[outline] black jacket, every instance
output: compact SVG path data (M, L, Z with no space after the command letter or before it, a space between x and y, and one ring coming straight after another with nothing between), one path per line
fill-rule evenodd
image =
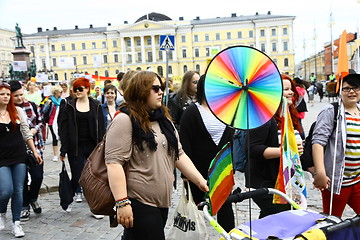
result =
M59 123L59 135L61 143L60 155L64 156L68 153L77 156L78 152L78 128L76 118L76 105L77 99L70 99L63 107L59 113L60 118ZM94 143L100 142L105 132L104 125L104 120L100 102L89 97L90 110L89 125L90 136Z
M277 178L280 160L280 158L269 159L265 159L263 155L264 152L267 147L279 147L278 132L278 126L276 121L273 117L269 122L255 129L249 130L250 152L250 158L247 164L245 175L246 179L246 187L259 188L264 187L268 187L273 188L275 184ZM251 178L249 183L249 170Z

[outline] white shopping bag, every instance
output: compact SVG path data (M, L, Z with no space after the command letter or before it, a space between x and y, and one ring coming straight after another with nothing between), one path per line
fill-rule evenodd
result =
M186 199L185 187L183 183L182 191L182 195L176 208L171 220L171 226L168 233L167 240L203 240L208 239L209 236L207 228L205 224L204 216L202 212L198 210L193 200L190 188L190 184L185 184L188 186L188 190L189 200Z

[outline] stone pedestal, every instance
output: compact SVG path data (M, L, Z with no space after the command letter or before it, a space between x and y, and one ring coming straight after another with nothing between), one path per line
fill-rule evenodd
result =
M30 65L30 56L28 56L32 53L24 48L15 47L17 48L15 50L11 52L13 55L13 60L16 61L26 61L27 66L29 69Z

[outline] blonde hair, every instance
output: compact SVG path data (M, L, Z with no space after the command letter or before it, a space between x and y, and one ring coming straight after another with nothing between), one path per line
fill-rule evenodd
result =
M61 92L63 91L62 87L58 85L56 86L51 87L51 94L54 95L56 91Z

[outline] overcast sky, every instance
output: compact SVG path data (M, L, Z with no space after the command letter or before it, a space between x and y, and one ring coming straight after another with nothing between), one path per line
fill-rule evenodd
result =
M186 20L191 20L198 16L202 19L217 17L229 17L233 13L240 15L266 14L269 10L274 15L283 15L296 16L294 24L294 30L296 63L315 53L315 45L317 52L322 50L325 42L330 42L330 31L329 24L331 8L334 20L333 29L333 39L338 38L345 29L349 32L357 32L360 26L360 0L253 0L249 1L239 0L203 1L186 0L176 1L144 0L129 1L119 0L63 0L59 1L49 0L0 0L0 28L4 28L14 30L16 22L21 28L23 33L35 33L38 27L53 29L54 26L60 29L72 29L76 24L81 28L87 28L91 23L95 27L103 27L110 23L114 26L123 24L124 20L133 23L142 15L152 12L156 12L164 14L175 20L182 16ZM316 30L316 45L313 37ZM305 52L304 49L304 38L305 40Z

